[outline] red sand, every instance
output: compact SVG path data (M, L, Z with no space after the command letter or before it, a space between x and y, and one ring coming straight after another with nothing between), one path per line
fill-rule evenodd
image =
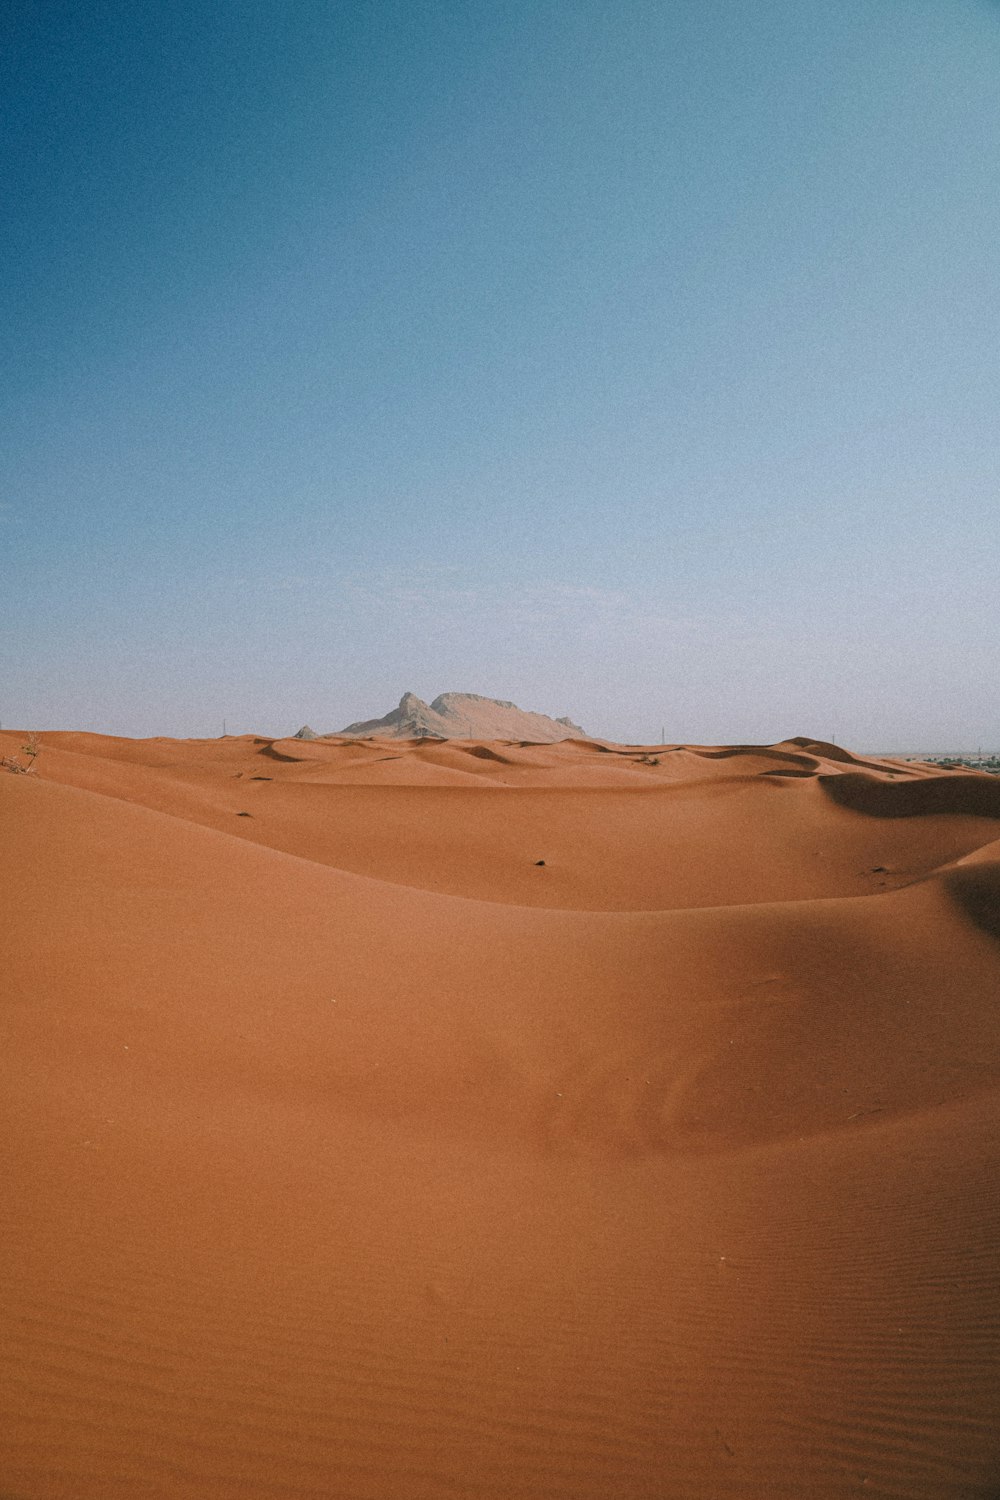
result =
M6 882L3 919L5 1159L0 1475L1 1500L255 1500L266 1497L724 1500L728 1497L988 1497L1000 1494L1000 1206L996 1191L1000 1112L1000 780L890 762L866 762L806 741L746 750L454 742L134 741L51 733L30 776L0 775ZM24 737L1 734L0 755L15 753Z

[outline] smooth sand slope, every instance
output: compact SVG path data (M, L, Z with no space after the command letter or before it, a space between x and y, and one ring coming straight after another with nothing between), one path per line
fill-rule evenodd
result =
M1 1500L255 1500L267 1497L724 1500L728 1497L1000 1496L1000 780L880 761L797 740L770 748L620 747L591 742L129 741L69 733L45 735L34 775L0 775L5 1139L0 1437Z

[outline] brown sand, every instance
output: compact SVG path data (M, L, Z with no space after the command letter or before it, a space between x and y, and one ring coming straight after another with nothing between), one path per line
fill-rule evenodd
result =
M6 1123L0 1448L1 1500L262 1500L267 1497L724 1500L728 1497L994 1497L1000 1494L1000 1047L1000 781L892 762L864 762L805 740L757 749L458 742L134 741L51 733L32 776L0 775L4 858L2 1062ZM13 754L24 737L1 734L0 754Z

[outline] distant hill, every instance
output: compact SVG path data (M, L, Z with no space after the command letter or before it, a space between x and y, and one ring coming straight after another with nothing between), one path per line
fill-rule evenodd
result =
M567 717L559 718L522 710L512 703L469 693L448 693L440 695L428 704L409 691L403 695L397 708L381 718L353 723L334 733L363 737L466 739L506 739L548 743L584 735L585 731ZM305 739L316 736L305 726L298 736Z

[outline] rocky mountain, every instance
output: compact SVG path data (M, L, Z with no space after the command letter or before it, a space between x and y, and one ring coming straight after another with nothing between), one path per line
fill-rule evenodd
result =
M584 735L585 731L567 717L555 719L546 715L522 710L511 702L468 693L444 693L428 704L409 691L403 695L397 708L381 718L353 723L336 733L362 737L469 739L510 739L546 743ZM299 731L301 737L308 737L306 733Z

